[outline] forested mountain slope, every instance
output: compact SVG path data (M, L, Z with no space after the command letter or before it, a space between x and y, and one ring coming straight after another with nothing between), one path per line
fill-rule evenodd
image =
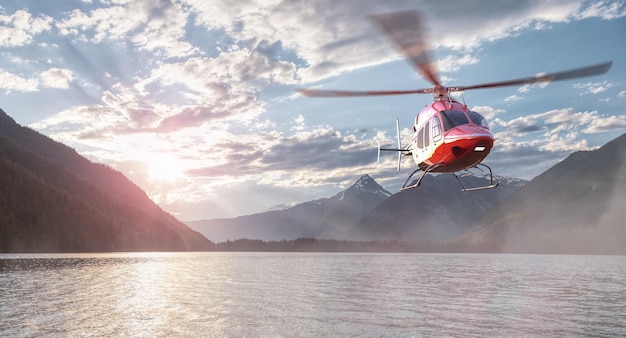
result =
M0 206L0 252L63 252L134 251L157 250L161 251L200 250L212 248L213 243L189 228L153 203L144 192L120 173L103 165L90 162L70 148L32 130L20 126L0 109Z

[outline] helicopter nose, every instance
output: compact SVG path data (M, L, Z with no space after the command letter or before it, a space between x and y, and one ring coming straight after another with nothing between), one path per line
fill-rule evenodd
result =
M469 138L484 139L488 139L492 141L495 139L493 134L489 130L484 127L479 125L472 124L470 125L464 125L458 126L455 134L459 136Z
M455 158L461 161L466 161L471 164L479 162L487 156L491 150L494 142L494 135L487 129L478 125L461 125L449 131L449 132L446 136L446 141L451 145L450 149Z
M468 150L460 146L453 146L451 149L453 154L455 157L459 157L463 155L463 154Z

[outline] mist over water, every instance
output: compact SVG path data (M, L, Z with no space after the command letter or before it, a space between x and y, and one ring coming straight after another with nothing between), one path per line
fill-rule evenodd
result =
M159 253L152 254L42 255L0 255L0 336L279 336L451 336L621 336L626 335L626 298L626 256L608 256L422 254L242 253Z

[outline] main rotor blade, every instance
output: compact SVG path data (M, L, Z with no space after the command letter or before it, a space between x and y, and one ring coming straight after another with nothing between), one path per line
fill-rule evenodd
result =
M424 78L435 86L441 86L435 65L431 61L429 54L429 48L426 38L426 31L423 25L424 21L417 11L401 11L395 12L372 15L369 17L374 23L378 25L382 32L395 43L395 45L420 73Z
M460 91L472 89L489 88L509 86L521 85L564 80L590 76L604 74L611 68L613 61L603 63L560 72L512 80L489 83L467 86L452 87L453 91Z
M328 90L306 89L297 89L298 92L306 96L313 97L348 97L371 96L398 95L409 94L421 94L432 93L433 89L431 88L425 88L427 89L407 90L377 91L358 91L336 90Z

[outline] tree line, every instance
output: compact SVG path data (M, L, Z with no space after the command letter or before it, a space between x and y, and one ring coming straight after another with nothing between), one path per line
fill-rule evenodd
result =
M248 252L252 251L263 252L366 252L376 253L380 252L399 253L427 253L450 252L463 252L472 251L471 248L463 247L458 244L450 243L434 243L426 241L405 241L387 240L366 241L299 238L291 240L267 241L242 238L244 239L230 240L215 244L213 250L218 251L237 251Z

